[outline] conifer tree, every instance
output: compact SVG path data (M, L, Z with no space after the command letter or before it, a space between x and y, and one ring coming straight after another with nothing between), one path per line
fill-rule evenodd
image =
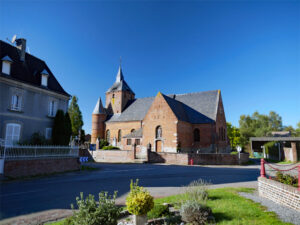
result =
M55 115L52 131L52 141L54 145L64 145L65 140L65 127L64 129L65 122L64 124L65 119L64 112L61 110L57 110L56 117Z
M79 108L78 102L78 98L75 96L73 96L68 110L69 115L71 120L72 132L72 136L78 136L79 131L82 127L83 125L82 114Z
M72 129L71 120L68 112L65 113L65 118L64 125L65 123L64 127L65 131L64 137L65 135L64 141L65 145L69 144L71 135L72 135Z

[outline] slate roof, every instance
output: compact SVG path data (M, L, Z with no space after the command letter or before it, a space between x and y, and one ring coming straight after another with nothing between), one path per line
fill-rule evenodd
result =
M218 90L213 91L209 91L192 93L187 94L169 95L163 95L166 101L176 116L179 120L184 121L191 123L197 124L204 123L211 123L215 122L217 113L217 109L219 98ZM147 98L141 98L130 101L124 111L120 114L115 114L110 117L106 122L116 122L135 121L139 121L143 120L150 107L153 102L155 97L149 97Z
M11 74L7 75L2 73L2 63L0 63L0 76L19 81L44 89L50 90L63 95L70 96L61 86L44 61L30 54L26 53L25 58L25 62L20 61L19 49L5 42L0 40L0 59L7 56L12 59L11 70ZM46 70L49 75L48 80L48 85L49 86L45 87L41 85L41 71Z
M139 129L134 131L129 134L126 135L122 138L139 138L143 136L143 132L142 128Z
M93 111L93 114L105 114L106 112L105 108L103 106L101 98L99 98Z
M107 90L107 92L120 91L128 91L134 94L134 93L124 79L124 78L121 67L120 65L118 72L115 83Z

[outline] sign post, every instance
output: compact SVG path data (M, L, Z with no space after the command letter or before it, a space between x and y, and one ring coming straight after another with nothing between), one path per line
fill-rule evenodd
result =
M237 146L238 155L239 159L239 165L240 163L240 154L242 150L242 147L241 146Z

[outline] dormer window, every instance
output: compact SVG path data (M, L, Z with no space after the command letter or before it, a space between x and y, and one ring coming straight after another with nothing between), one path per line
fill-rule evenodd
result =
M9 75L10 75L11 67L12 60L11 59L9 56L6 56L2 58L2 73Z
M41 73L41 85L47 87L48 85L48 81L49 73L44 69Z

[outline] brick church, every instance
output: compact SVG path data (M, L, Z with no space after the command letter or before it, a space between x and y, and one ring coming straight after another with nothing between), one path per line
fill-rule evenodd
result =
M123 75L121 67L119 68L115 83L106 91L105 108L100 97L98 100L92 115L92 137L91 142L96 143L98 138L108 140L111 145L117 146L124 150L130 150L135 146L138 155L146 153L147 146L151 146L151 151L160 152L187 152L191 151L196 152L225 152L230 151L227 137L226 126L226 121L221 94L220 90L181 94L164 95L159 91L155 97L135 98L135 94L126 82Z

